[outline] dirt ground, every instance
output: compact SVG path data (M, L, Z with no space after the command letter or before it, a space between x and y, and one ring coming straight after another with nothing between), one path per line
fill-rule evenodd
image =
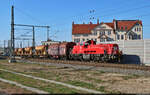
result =
M150 77L141 76L137 75L128 75L116 73L107 73L100 70L75 70L72 68L59 67L43 65L18 63L14 63L0 62L0 68L4 68L18 72L22 72L23 73L32 75L45 78L67 83L74 85L83 87L91 89L93 89L107 93L141 93L146 94L150 93Z

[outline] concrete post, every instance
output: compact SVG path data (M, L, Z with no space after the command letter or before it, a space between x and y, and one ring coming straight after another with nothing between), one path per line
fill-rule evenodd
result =
M144 46L144 52L143 63L147 62L146 61L146 40L142 40L144 41L143 44L144 42L143 48Z

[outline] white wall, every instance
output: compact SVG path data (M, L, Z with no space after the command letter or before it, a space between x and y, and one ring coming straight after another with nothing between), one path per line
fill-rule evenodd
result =
M124 55L125 53L124 60L123 58L124 63L140 63L149 64L150 66L150 39L146 40L129 40L119 41L109 42L112 43L117 43L119 46L120 50L124 51L123 52Z

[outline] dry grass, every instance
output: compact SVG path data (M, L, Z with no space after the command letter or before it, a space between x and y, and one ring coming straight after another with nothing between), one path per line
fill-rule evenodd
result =
M11 84L5 83L0 81L0 92L4 92L8 94L23 94L21 93L28 94L32 94L30 93L35 94L33 92L26 90Z
M0 62L0 68L5 68L11 70L18 71L16 72L21 72L26 74L30 74L35 76L42 77L48 79L50 79L67 83L74 85L88 88L93 89L104 92L109 93L150 93L150 77L147 77L135 75L127 75L112 73L106 73L100 70L75 70L72 68L62 68L53 66L41 65L36 64L20 63L14 63L10 64L6 62Z
M1 74L0 75L1 78L8 80L14 81L22 84L26 86L35 88L46 91L46 92L53 93L86 93L84 92L73 89L63 86L55 84L42 81L33 79L31 78L29 78L22 76L10 73L2 71L0 71Z

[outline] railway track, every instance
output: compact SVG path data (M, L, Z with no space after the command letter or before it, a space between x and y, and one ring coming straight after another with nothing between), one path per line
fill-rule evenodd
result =
M131 64L126 64L112 63L105 63L91 62L87 62L83 61L85 62L77 61L72 61L68 60L70 61L66 60L53 60L46 58L41 59L35 58L25 58L22 60L26 60L34 62L38 62L51 63L61 63L65 64L80 65L92 66L99 67L107 67L114 68L129 69L139 70L146 71L150 71L150 66L141 65ZM21 60L23 59L18 59Z

